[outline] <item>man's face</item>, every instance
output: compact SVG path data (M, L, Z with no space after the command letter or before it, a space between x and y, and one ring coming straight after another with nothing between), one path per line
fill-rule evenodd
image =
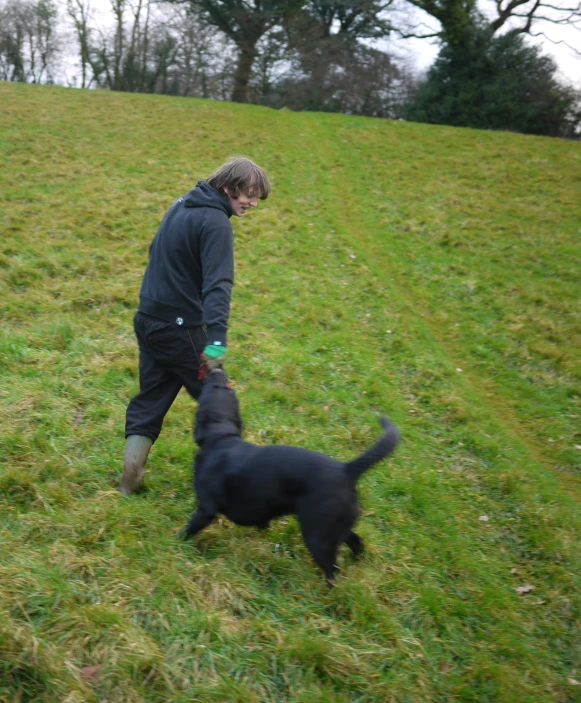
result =
M227 195L235 216L242 217L250 208L258 206L258 197L253 195L252 196L242 193L239 194L237 198L233 198L226 187L224 190Z

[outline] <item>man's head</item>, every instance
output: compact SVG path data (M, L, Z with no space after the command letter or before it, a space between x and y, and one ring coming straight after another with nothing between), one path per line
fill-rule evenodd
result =
M234 157L224 164L208 177L207 182L217 191L229 199L234 215L242 217L249 208L256 207L259 199L264 200L268 197L271 187L269 179L263 170L247 157Z

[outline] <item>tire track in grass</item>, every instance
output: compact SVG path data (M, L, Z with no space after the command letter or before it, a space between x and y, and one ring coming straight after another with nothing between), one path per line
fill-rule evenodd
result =
M478 504L478 498L487 498L490 510L495 510L497 526L481 544L476 534L469 532L468 539L474 551L484 550L484 559L490 559L491 579L495 581L496 597L510 598L512 587L501 575L516 563L529 569L534 578L564 598L572 595L568 579L572 578L575 567L569 537L574 538L570 528L579 524L578 512L569 497L558 496L560 515L552 511L545 528L541 518L537 527L537 517L555 495L556 479L546 472L544 464L518 431L507 424L483 390L478 375L464 369L459 373L459 355L448 343L430 317L430 311L421 297L414 296L397 266L365 228L357 213L353 215L350 206L359 197L365 199L361 189L345 184L362 183L361 172L354 165L349 181L341 162L342 153L328 137L330 117L312 116L312 120L321 120L320 131L316 137L320 163L327 165L320 184L333 212L338 212L334 234L339 245L365 263L358 269L366 276L358 280L353 270L349 274L352 284L389 296L395 319L399 320L399 329L393 328L405 340L390 362L398 366L402 377L393 381L402 399L406 396L406 383L416 383L413 373L409 376L406 369L417 366L420 385L424 377L429 385L435 376L447 390L454 389L468 409L464 427L458 428L444 417L442 432L455 441L474 432L474 426L480 423L479 432L484 440L475 449L478 459L475 469L482 483L481 489L464 494L462 480L454 480L438 494L439 502L450 508L449 491L457 490L462 513ZM432 433L441 420L425 412L426 422L413 428L413 416L404 433L416 443L414 455L423 454L422 441L434 448ZM368 345L375 344L383 349L371 354L376 368L381 368L386 338L380 321L372 318L369 324ZM559 618L556 604L554 613L548 609L538 620L537 641L550 652L552 618ZM511 609L520 613L511 626L520 647L526 640L528 613L514 603ZM564 555L564 576L546 564L554 548ZM421 516L421 511L416 518L422 522L424 532L429 531L434 514ZM564 660L575 648L571 631L569 645L559 649ZM476 562L471 564L472 574L482 588L482 575ZM571 507L570 524L565 527L565 506ZM455 549L461 549L462 540L452 539ZM442 401L429 410L442 411ZM362 303L350 300L349 305L356 309ZM494 639L494 624L486 623ZM549 667L560 668L556 659ZM445 454L441 445L435 452ZM430 377L430 366L436 369ZM435 554L432 569L438 561ZM501 607L510 607L506 600Z
M545 468L549 468L567 493L581 500L581 477L554 470L555 458L551 449L541 442L530 425L512 410L509 403L513 400L513 393L500 388L491 377L481 374L475 369L469 353L462 354L458 339L448 333L450 328L433 321L433 313L426 301L422 290L411 287L407 281L401 255L390 256L385 237L392 233L389 225L371 227L361 219L360 206L370 207L368 182L359 170L362 161L355 162L348 149L338 150L336 138L331 142L328 129L322 129L318 141L319 149L325 152L327 161L334 164L334 169L328 172L329 187L335 194L336 208L344 228L342 237L364 261L370 272L387 287L391 287L405 313L407 324L412 320L417 334L420 334L427 347L438 345L448 359L450 370L459 369L463 379L488 410L491 416L499 418L504 428L525 447L532 460ZM340 206L347 199L352 204L348 207Z

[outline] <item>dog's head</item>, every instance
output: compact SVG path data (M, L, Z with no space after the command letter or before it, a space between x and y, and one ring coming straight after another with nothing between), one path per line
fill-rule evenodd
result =
M229 383L225 372L221 369L213 369L205 380L199 400L199 404L196 416L195 433L195 441L200 447L209 440L231 435L241 436L243 429L237 396Z

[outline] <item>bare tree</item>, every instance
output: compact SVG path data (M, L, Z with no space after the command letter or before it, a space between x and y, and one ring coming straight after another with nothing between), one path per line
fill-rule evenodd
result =
M250 97L252 102L277 107L277 98L273 94L276 90L276 86L285 73L282 67L286 66L290 68L293 56L288 47L285 34L281 29L275 28L264 36L257 45L258 52L257 59L254 64L250 86Z
M289 104L303 105L305 109L357 112L363 114L376 114L390 112L385 99L377 100L381 92L386 96L385 86L390 83L395 71L395 61L384 53L366 47L364 41L388 35L392 29L391 10L395 0L309 0L302 8L284 23L289 46L294 53L296 67L292 75L283 80ZM368 96L375 95L371 102L362 95L363 85L368 92Z
M165 26L175 39L177 49L173 71L177 79L179 88L177 94L185 96L194 96L206 98L226 99L231 95L233 69L232 62L234 54L232 42L222 33L217 34L214 27L206 23L191 9L191 6L167 6L163 21Z
M393 29L389 14L395 0L309 0L299 13L298 12L287 26L291 29L298 29L302 37L308 41L330 38L335 35L357 38L375 38L387 35Z
M26 81L24 48L25 26L27 22L26 14L23 7L19 4L12 2L0 7L0 79L6 81Z
M53 69L59 46L57 38L57 9L53 0L9 0L0 9L0 79L10 81L44 83L53 81Z
M233 79L234 83L232 99L237 102L249 102L249 85L254 63L259 53L258 44L262 37L286 18L294 14L304 4L305 0L190 0L193 9L202 13L204 20L221 31L235 44L238 54L236 67Z
M313 110L398 119L402 115L405 104L417 88L415 77L388 54L360 42L333 36L319 42L307 56L300 56L293 61L292 68L274 82L268 104L274 107L285 106L294 110Z
M98 40L88 46L88 62L91 66L93 77L98 86L116 90L138 92L149 92L152 81L150 62L150 38L151 0L111 0L111 8L114 20L113 28L109 31L97 29ZM162 52L162 61L167 59L165 52Z
M53 81L52 68L51 64L58 50L58 44L56 36L56 29L57 11L56 6L52 0L39 0L31 5L33 22L27 28L28 55L30 64L30 74L32 82L36 83Z
M154 0L111 0L112 24L105 28L96 25L88 0L67 0L69 16L75 28L82 71L82 85L87 88L93 83L100 87L114 90L196 96L225 99L231 95L233 69L231 64L232 46L228 39L203 22L187 5L176 5L169 3L159 3Z
M67 0L67 13L73 24L76 36L78 42L81 71L81 88L88 88L93 83L94 77L89 77L88 73L91 68L91 54L90 52L92 28L88 25L91 18L91 11L89 0Z
M545 31L548 25L566 25L581 29L581 2L577 0L492 0L478 3L477 0L405 0L410 4L423 11L439 22L439 28L433 29L428 28L422 23L404 28L400 26L397 30L401 36L425 38L438 37L446 44L452 46L462 41L466 31L472 27L476 21L485 24L491 37L502 29L517 34L526 34L537 37L544 37L552 41ZM567 45L581 56L581 47Z

